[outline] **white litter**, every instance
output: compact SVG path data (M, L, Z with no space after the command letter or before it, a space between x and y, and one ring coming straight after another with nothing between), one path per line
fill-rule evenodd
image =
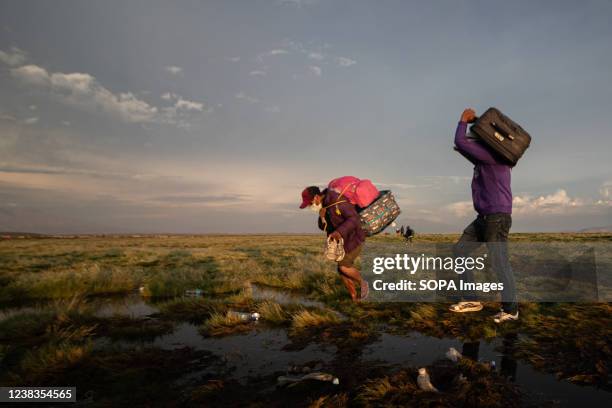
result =
M419 374L417 378L417 384L421 390L429 392L438 392L438 391L433 385L430 380L429 374L427 372L426 368L420 368L419 370Z
M450 361L457 362L463 357L461 353L456 350L456 349L452 347L447 351L446 356Z
M311 380L315 380L325 382L330 382L335 385L339 385L339 379L331 374L322 372L313 372L300 376L279 376L277 379L277 383L279 386L283 386L287 385L291 386L304 381Z

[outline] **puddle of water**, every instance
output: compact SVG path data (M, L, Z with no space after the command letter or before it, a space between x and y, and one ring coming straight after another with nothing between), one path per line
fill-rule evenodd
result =
M286 351L282 349L289 343L286 331L282 329L275 329L255 330L249 333L217 338L205 338L200 335L196 326L184 322L171 334L162 336L153 341L151 345L164 349L173 349L188 346L198 350L206 350L224 359L231 370L230 377L243 381L250 377L269 375L276 372L284 372L290 364L302 364L312 361L330 361L335 353L335 347L312 344L300 351Z
M450 347L454 347L461 351L461 344L458 340L452 339L439 339L423 335L415 331L408 336L402 336L385 333L383 333L378 341L365 347L363 353L363 357L364 361L380 361L392 364L418 366L428 365L433 361L440 358L444 358L446 352Z
M142 318L159 312L159 309L149 304L140 296L136 294L132 294L127 296L119 298L97 298L87 302L96 310L95 315L99 317L111 317L115 315L126 316L134 318Z
M573 406L581 404L592 406L612 406L612 393L592 387L581 386L556 379L554 375L536 371L524 362L515 361L502 351L508 346L508 339L497 339L492 342L461 343L458 339L447 338L439 339L415 332L406 336L383 333L377 341L364 347L361 356L362 362L387 364L391 367L412 366L427 366L436 360L445 358L446 352L451 346L473 359L484 361L495 361L497 370L519 385L529 401L536 403L555 401L556 406ZM303 349L295 351L283 349L290 343L285 329L268 329L258 328L248 333L218 338L205 338L199 334L197 326L187 323L179 323L174 332L152 340L112 341L107 338L99 338L94 341L95 347L105 347L110 344L116 347L151 346L169 350L181 348L187 346L197 350L208 351L221 358L222 366L214 365L203 371L192 373L181 380L196 379L205 374L209 374L233 378L244 384L253 378L266 376L286 371L287 367L294 364L300 365L312 361L331 362L336 356L336 347L312 343ZM101 317L120 315L142 318L157 313L158 309L136 294L125 297L93 298L87 302L96 309L96 314ZM300 304L313 307L325 307L322 303L310 300L298 294L253 284L252 295L256 300L269 299L282 304ZM43 310L53 302L0 310L0 320L18 312Z
M584 404L591 406L612 406L612 394L603 390L592 387L585 387L561 380L557 380L554 375L536 371L529 365L511 358L498 351L504 347L504 340L500 339L490 342L463 343L456 339L445 338L439 339L415 332L407 336L403 336L383 333L378 341L364 348L363 357L364 361L371 361L384 362L394 366L408 365L413 366L426 366L436 360L445 358L445 354L450 347L454 347L464 355L479 361L495 361L496 369L518 385L522 391L526 393L527 397L535 402L554 401L557 406L573 406Z
M297 293L286 290L276 288L257 284L251 284L250 286L252 298L256 300L270 300L278 303L282 305L293 304L298 304L309 307L324 308L324 304L321 302L309 299Z
M157 308L148 303L139 294L131 294L124 296L98 297L87 298L85 305L95 310L94 315L98 317L112 317L113 315L128 316L135 318L142 318L160 312ZM51 300L49 301L38 302L20 306L13 306L0 309L0 321L16 314L32 312L39 312L55 308L56 301Z

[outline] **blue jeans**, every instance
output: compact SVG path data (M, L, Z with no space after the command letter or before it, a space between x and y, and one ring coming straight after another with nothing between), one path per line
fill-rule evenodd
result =
M518 308L516 298L516 287L513 272L509 262L507 244L509 232L512 222L511 214L497 213L488 215L479 215L463 232L461 237L454 247L454 256L467 256L480 246L482 243L486 243L488 248L491 265L494 270L503 284L502 299L502 310L508 313L515 313ZM474 282L472 271L467 271L462 275L465 282ZM476 295L472 292L467 292L464 296L464 300L476 300Z

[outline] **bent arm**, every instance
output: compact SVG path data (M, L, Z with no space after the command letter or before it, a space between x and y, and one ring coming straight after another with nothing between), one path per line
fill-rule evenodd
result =
M349 232L361 226L361 219L354 205L347 203L343 203L338 205L341 212L345 219L343 223L339 225L336 229L344 239L348 236Z
M455 134L455 145L458 151L467 158L474 164L481 163L495 164L497 162L492 153L478 142L470 140L466 137L467 126L467 122L459 122Z

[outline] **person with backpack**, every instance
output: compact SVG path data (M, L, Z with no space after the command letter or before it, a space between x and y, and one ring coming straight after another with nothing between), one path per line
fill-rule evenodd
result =
M494 322L499 323L513 320L517 320L519 315L513 273L508 259L507 242L512 220L511 164L506 162L480 142L466 135L468 123L473 123L477 118L474 109L465 109L456 130L455 137L455 145L457 150L474 165L474 170L472 182L472 196L474 208L478 214L476 219L464 230L461 237L454 247L455 256L467 256L483 242L487 243L491 265L497 273L503 284L501 311L494 316ZM481 311L483 307L481 302L477 301L473 292L468 292L464 297L464 301L451 305L449 310L460 313ZM466 271L464 275L465 282L473 282L472 272Z
M351 203L338 192L330 188L321 191L318 186L310 186L303 190L300 209L309 208L319 214L318 223L319 228L327 233L328 238L337 241L343 240L345 255L337 264L338 272L353 301L358 301L366 298L369 292L368 283L362 278L360 273L354 264L364 245L366 236L361 227L361 220L355 205ZM360 298L357 297L356 284L360 289Z

